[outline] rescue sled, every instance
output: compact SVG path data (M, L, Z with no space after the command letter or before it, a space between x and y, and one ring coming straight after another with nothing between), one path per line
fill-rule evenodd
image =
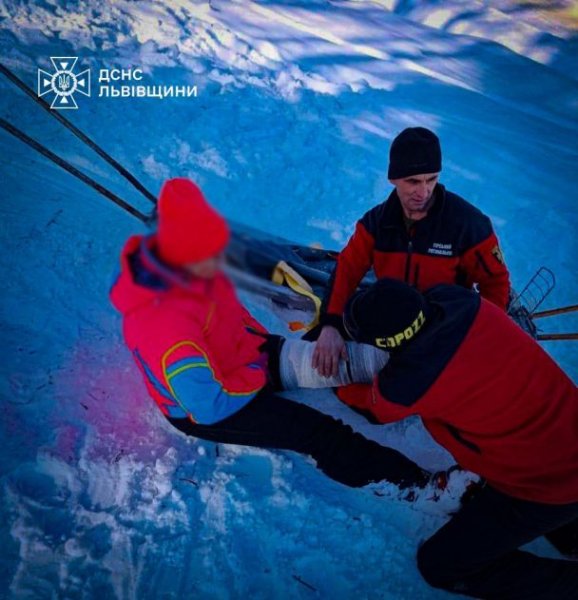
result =
M339 252L301 245L239 223L231 223L232 237L227 252L227 271L238 287L249 292L270 298L279 308L303 313L302 321L289 321L290 329L307 331L317 325L322 301L328 288L331 275ZM513 320L536 340L575 339L575 334L540 334L534 319L576 311L578 307L574 306L539 312L537 310L553 290L556 284L554 273L546 267L540 267L519 294L512 290L508 311ZM372 271L361 281L360 288L368 286L376 280Z

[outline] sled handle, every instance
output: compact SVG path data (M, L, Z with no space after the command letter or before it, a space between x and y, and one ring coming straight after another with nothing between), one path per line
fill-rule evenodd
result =
M537 339L539 341L567 341L578 340L578 333L562 333L560 334L538 334Z
M536 312L532 314L532 318L540 318L569 313L578 311L578 304L572 305L564 307Z

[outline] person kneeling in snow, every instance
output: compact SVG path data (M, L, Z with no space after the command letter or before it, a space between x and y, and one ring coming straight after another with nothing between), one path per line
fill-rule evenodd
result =
M135 235L128 238L121 256L121 271L111 290L111 300L123 316L124 338L144 378L148 391L172 425L186 434L211 441L276 449L292 450L311 456L324 473L343 484L356 487L385 479L402 487L425 487L429 480L429 474L399 452L370 441L341 422L310 407L275 395L275 369L269 362L268 350L275 346L276 338L251 316L238 300L232 284L221 270L221 256L228 242L229 232L226 222L206 201L200 189L188 179L179 178L167 181L161 192L158 207L158 231L149 236Z
M350 298L344 313L344 327L354 340L390 350L390 359L371 384L340 387L336 393L345 403L372 414L379 422L387 423L418 414L434 438L452 454L460 466L480 475L487 482L459 512L418 549L418 566L425 579L433 586L481 598L536 599L578 599L578 563L538 557L517 548L544 534L563 553L577 558L578 550L578 389L535 340L519 328L502 310L473 291L452 285L438 285L423 293L394 279L383 279Z

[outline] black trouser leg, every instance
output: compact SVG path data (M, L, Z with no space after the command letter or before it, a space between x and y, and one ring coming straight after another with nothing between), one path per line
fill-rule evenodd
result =
M265 448L290 450L311 456L323 472L335 480L352 487L359 487L373 481L387 480L404 487L427 482L428 474L412 461L397 451L367 439L342 422L305 405L271 394L261 393L239 412L214 425L198 425L184 419L171 419L171 423L187 434L212 441Z
M574 558L578 558L578 519L547 534L545 536L561 553Z
M421 546L418 552L418 566L423 576L431 585L478 598L494 598L502 600L576 600L578 596L578 562L541 558L517 548L544 534L575 520L578 516L578 503L563 505L549 505L519 500L502 494L487 485L480 493L443 527Z

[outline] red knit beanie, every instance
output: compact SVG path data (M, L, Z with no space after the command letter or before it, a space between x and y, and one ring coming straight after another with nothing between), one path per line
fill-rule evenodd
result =
M209 205L199 187L187 178L175 178L165 181L161 191L158 204L158 224L157 241L160 258L171 265L178 266L201 261L216 255L224 250L229 240L229 228L223 217Z

